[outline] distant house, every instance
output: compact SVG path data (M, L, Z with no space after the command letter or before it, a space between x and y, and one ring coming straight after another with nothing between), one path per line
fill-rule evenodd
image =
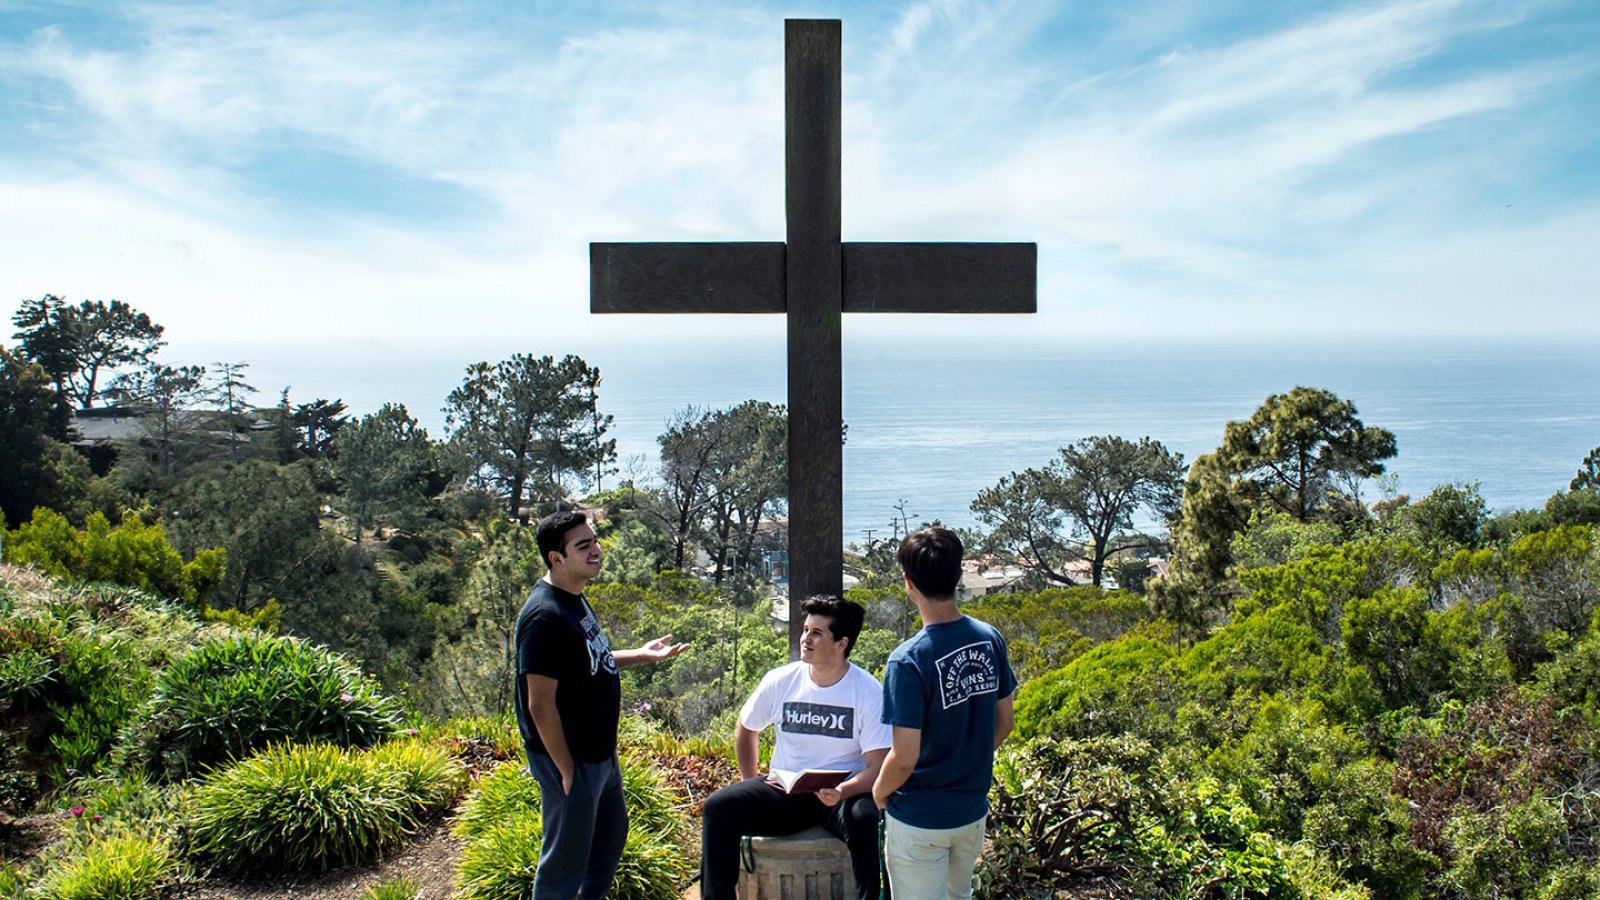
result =
M120 453L128 446L140 445L151 462L155 462L156 454L144 425L144 419L151 412L148 408L129 406L109 406L75 411L72 417L72 430L77 435L71 444L87 457L92 471L97 475L103 475L113 467ZM258 411L237 431L229 429L220 419L221 414L213 410L185 410L180 413L190 436L196 436L219 453L226 453L232 443L250 444L258 433L271 431L275 424Z
M72 428L76 436L71 445L87 457L92 471L97 475L103 475L111 469L117 459L119 446L138 439L143 410L115 406L73 411Z
M963 563L962 577L957 589L957 600L975 599L997 590L1007 590L1013 588L1026 574L1024 569L1011 560L993 555L985 555L967 559Z

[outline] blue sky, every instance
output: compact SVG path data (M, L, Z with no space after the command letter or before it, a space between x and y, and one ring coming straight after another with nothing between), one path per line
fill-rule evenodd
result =
M128 301L186 339L550 342L551 335L583 335L584 343L716 332L770 335L781 321L588 316L587 243L596 240L782 240L782 53L785 16L844 19L844 235L847 240L1029 240L1039 242L1040 313L1034 320L854 317L846 330L863 334L1119 336L1600 336L1600 8L1591 0L1407 0L1363 3L1197 2L1185 0L748 4L653 2L383 4L370 2L153 4L0 2L0 314L43 294Z

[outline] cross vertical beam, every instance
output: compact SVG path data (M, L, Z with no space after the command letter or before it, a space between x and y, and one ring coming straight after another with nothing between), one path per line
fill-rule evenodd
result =
M785 313L787 320L790 603L790 655L796 659L802 624L798 603L810 594L837 594L842 586L843 528L842 313L1033 313L1036 309L1037 245L1030 243L841 243L841 23L836 20L786 22L786 242L682 243L591 243L591 310L596 313Z
M841 23L837 20L790 20L786 22L786 203L787 225L786 284L789 432L789 641L793 657L804 624L794 602L815 594L840 594L842 587L842 516L843 450L841 325L843 306L841 223Z

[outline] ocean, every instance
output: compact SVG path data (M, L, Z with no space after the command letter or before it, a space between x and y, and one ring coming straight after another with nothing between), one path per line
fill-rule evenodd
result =
M960 526L975 524L968 506L978 492L1012 471L1045 465L1064 444L1093 435L1154 438L1189 460L1218 446L1226 422L1247 418L1268 396L1302 385L1326 389L1355 404L1362 422L1394 431L1400 451L1387 467L1399 491L1417 498L1438 484L1474 482L1495 511L1541 506L1550 494L1565 489L1581 461L1600 440L1600 346L1576 342L1331 341L1308 338L1233 342L1058 341L920 344L851 340L845 343L845 540L888 536L901 506L912 525L933 519ZM613 417L620 473L606 476L607 486L628 475L647 482L657 462L656 438L671 415L689 404L721 408L749 399L785 402L784 353L780 339L664 347L525 348L536 355L576 352L601 369L600 411ZM191 358L247 361L258 405L271 405L284 386L292 386L291 402L340 398L356 413L369 413L385 402L402 402L435 438L444 436L442 405L470 362L503 358L474 348L241 344L198 349ZM1378 500L1383 491L1373 483L1364 496Z

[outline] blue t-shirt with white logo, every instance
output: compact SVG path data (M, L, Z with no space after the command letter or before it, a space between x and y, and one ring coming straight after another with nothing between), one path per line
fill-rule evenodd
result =
M883 720L888 725L921 730L920 755L909 778L889 799L888 814L914 827L933 829L955 828L975 821L986 814L993 769L993 740L998 701L1010 696L1016 686L1004 638L989 624L965 616L954 621L926 626L892 653L885 668Z

